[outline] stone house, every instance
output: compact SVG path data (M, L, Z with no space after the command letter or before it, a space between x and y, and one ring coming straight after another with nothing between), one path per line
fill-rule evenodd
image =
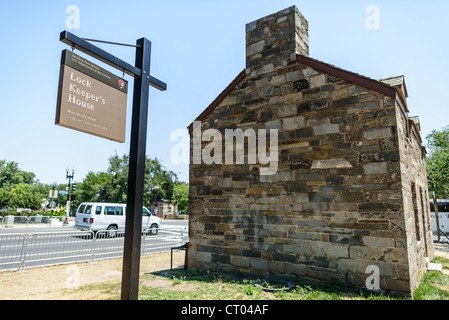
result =
M167 215L171 217L175 217L178 213L178 206L173 203L172 201L162 199L155 202L151 203L150 208L149 208L151 212L156 214L157 216L161 218L165 218L165 213L167 213Z
M418 118L408 116L407 91L403 76L380 80L375 80L308 57L308 22L294 6L246 25L246 67L189 127L191 142L188 267L266 277L277 275L299 277L313 283L333 279L343 284L366 288L369 276L378 276L380 290L410 295L417 286L433 254L424 148L421 144ZM277 158L275 173L261 174L266 163L251 157L257 147L265 149L268 145ZM227 150L220 137L230 137L237 142L238 128L240 132L259 133L256 144L250 141L254 135L243 134L243 147Z

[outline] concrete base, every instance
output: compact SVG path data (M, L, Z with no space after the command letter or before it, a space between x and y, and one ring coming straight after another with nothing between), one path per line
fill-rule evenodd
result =
M59 219L55 219L53 218L48 220L48 223L50 227L57 227L62 226L63 222L62 223Z
M427 271L437 271L442 272L442 264L434 263L429 263L427 269Z

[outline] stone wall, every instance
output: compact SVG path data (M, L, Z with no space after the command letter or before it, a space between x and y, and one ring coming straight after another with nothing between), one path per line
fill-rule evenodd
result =
M243 76L201 119L201 130L218 129L224 137L226 129L278 130L279 161L274 175L260 175L260 163L228 164L223 160L211 164L199 163L191 156L190 175L189 268L262 276L277 275L298 276L313 282L336 280L341 283L365 288L367 266L374 265L380 269L380 289L410 294L416 285L416 273L424 268L423 243L416 245L412 233L412 218L409 200L411 172L416 176L415 183L425 191L425 164L419 154L420 146L416 138L403 138L408 131L403 112L395 99L300 62L295 57L298 48L305 48L305 44L296 42L296 47L264 54L273 48L264 46L259 53L252 52L250 62ZM266 30L278 30L279 26L266 27L267 20L274 24L288 20L278 13L247 25L247 31ZM296 10L281 10L281 14L299 17ZM203 151L211 143L208 138L201 143ZM295 23L306 24L303 19L292 19ZM293 39L307 39L306 34Z
M401 179L402 181L405 224L405 229L407 236L407 241L404 245L406 245L410 268L410 277L412 290L418 286L420 280L426 269L426 257L432 260L434 251L433 242L433 236L431 228L429 197L427 183L427 177L425 167L425 151L421 146L421 139L419 133L419 126L399 113L398 114L399 129L398 140L400 152Z

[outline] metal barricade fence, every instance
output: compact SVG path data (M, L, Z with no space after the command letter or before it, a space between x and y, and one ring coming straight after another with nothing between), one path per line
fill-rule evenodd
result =
M186 227L171 227L173 228L154 229L147 233L143 234L141 245L141 254L142 256L148 253L170 251L170 248L178 246L183 244L188 241L188 232Z
M0 265L1 269L7 270L19 268L23 261L23 251L25 247L25 241L26 235L22 234L8 234L4 235L0 235Z
M93 242L92 240L94 237L93 232L89 231L71 231L69 232L51 232L35 233L28 235L25 239L25 248L23 262L19 269L21 272L25 267L25 262L27 267L34 266L38 266L67 263L77 261L92 261Z
M0 270L12 270L23 271L26 267L52 265L79 262L94 262L94 260L117 258L123 257L124 237L124 230L106 230L95 233L91 231L42 232L29 234L8 234L0 235ZM181 245L188 242L188 232L186 227L169 227L161 229L153 229L142 234L141 247L141 256L153 253L168 251L173 247Z

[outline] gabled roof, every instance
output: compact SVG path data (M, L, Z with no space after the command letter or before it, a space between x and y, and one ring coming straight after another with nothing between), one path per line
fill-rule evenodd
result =
M246 75L245 69L239 73L239 74L219 95L195 120L196 121L201 121L207 117L215 108L219 104L223 101L230 92L243 80ZM188 127L190 134L193 130L193 121Z
M347 81L358 85L365 88L382 94L396 100L406 118L408 111L405 99L406 95L402 96L399 91L398 84L400 81L399 77L395 77L382 80L376 80L351 72L303 55L296 54L296 61L300 63L330 75L335 76ZM194 121L201 121L207 117L241 81L245 78L246 74L244 69L220 94ZM193 122L188 127L190 134L193 130ZM405 86L402 75L402 82L406 94Z
M384 79L378 80L393 87L397 88L404 96L406 98L408 97L407 88L406 90L405 80L403 75L400 76L392 77Z

